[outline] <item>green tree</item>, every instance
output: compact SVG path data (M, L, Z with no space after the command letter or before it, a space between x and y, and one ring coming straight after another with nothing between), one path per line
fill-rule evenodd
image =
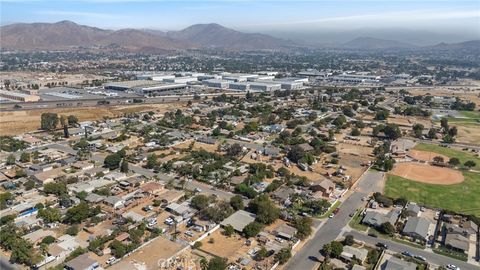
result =
M476 166L476 163L474 161L470 160L469 160L465 162L464 165L466 167L469 169L470 169Z
M448 162L450 164L448 165L454 166L454 167L459 165L460 164L460 160L457 158L455 157L451 157L453 158L450 158Z
M118 240L114 240L110 243L109 247L111 248L112 252L112 254L117 258L122 258L127 252L127 247L119 241Z
M57 114L55 113L42 113L41 118L41 129L48 131L52 131L55 130L59 122L59 119Z
M245 236L246 238L255 237L262 230L263 226L263 225L255 221L250 223L242 229Z
M380 225L380 228L379 228L382 233L390 235L393 235L395 231L395 227L390 223L389 222L385 222Z
M20 161L23 163L30 162L30 158L31 159L30 153L26 152L22 152L20 157Z
M428 132L427 137L431 139L436 139L437 137L436 133L437 135L437 133L436 129L432 128L430 128Z
M449 129L448 119L446 118L441 118L441 126L445 134L446 133L447 133Z
M77 124L78 124L78 118L74 115L69 115L68 118L68 125L73 126Z
M352 246L354 243L354 239L353 235L349 235L351 234L347 235L346 235L344 240L343 243L344 245L348 246Z
M270 199L267 194L262 194L249 202L249 208L250 210L257 215L256 220L261 223L266 224L270 224L274 222L279 217L280 211Z
M62 221L61 220L62 216L59 209L47 207L47 208L40 209L38 212L38 216L43 219L45 223L49 223Z
M79 231L78 225L73 225L69 227L66 230L66 234L73 236L77 235Z
M302 240L308 237L312 232L312 224L313 222L311 218L307 217L299 217L301 218L297 218L294 223L294 226L297 230L297 237Z
M198 210L202 210L207 208L209 204L209 199L206 195L200 194L195 196L194 196L191 201L190 204L192 207Z
M424 127L422 124L415 124L414 126L413 124L412 130L415 137L420 138L422 136Z
M14 155L12 154L11 154L7 156L6 161L6 165L14 165L16 161L16 159Z
M292 257L290 248L283 248L276 254L275 255L275 260L279 262L279 264L283 265L284 264Z
M226 236L230 236L234 234L235 232L234 228L230 225L228 225L224 227L224 233Z
M104 166L110 169L117 169L119 166L122 159L122 157L118 152L116 153L114 153L107 156L106 157L104 161Z
M395 124L390 124L390 123L385 126L384 132L387 138L392 139L390 140L395 140L401 137L402 135L400 128Z
M338 258L341 254L343 251L343 244L341 242L335 241L333 241L330 243L331 247L331 257L336 258Z
M236 195L230 198L230 204L234 210L242 210L244 209L244 205L242 197L238 195Z
M207 270L225 270L227 267L227 259L225 258L217 257L213 257L208 263Z
M353 128L350 134L352 136L360 136L361 134L360 130L359 129L355 127L356 128Z
M152 155L148 155L147 158L146 168L151 169L155 168L158 164L157 160L157 156L154 154L150 154Z

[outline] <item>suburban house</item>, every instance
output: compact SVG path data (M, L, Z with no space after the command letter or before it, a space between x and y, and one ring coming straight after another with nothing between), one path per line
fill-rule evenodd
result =
M381 225L382 224L387 222L393 225L395 225L396 221L397 221L399 216L400 216L401 211L397 209L392 209L389 213L385 214L375 211L367 211L364 216L362 220L362 223L375 227L380 227Z
M85 253L65 263L65 269L70 270L91 270L95 269L99 267L99 263L88 256L88 253Z
M418 239L423 241L427 241L428 239L429 232L429 228L431 224L430 221L424 218L418 217L410 217L407 221L405 225L402 233L415 239Z
M470 243L468 238L460 234L453 233L449 233L445 236L444 241L444 245L447 247L457 251L468 253L469 249Z
M286 224L281 224L281 225L277 227L274 231L275 235L278 237L284 238L285 239L290 240L295 237L296 233L297 233L297 229L293 227Z
M105 198L103 202L107 205L115 209L117 209L123 206L124 202L125 201L121 198L117 196L109 196Z
M344 246L343 250L340 256L344 261L349 262L353 260L354 258L358 260L362 263L366 260L368 254L368 250L361 248L357 248L350 246L346 245L348 246Z
M238 210L230 216L221 222L221 227L225 227L229 225L233 227L237 232L242 232L244 228L245 227L250 223L254 221L255 221L256 215L252 213L242 210Z
M326 179L319 183L320 184L313 185L309 188L314 192L319 192L323 195L321 196L328 197L335 189L335 183L328 179Z

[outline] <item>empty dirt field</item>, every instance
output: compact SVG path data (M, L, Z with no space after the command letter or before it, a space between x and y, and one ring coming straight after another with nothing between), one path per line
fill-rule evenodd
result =
M435 157L439 156L443 158L446 163L449 159L449 157L444 155L433 152L417 150L409 150L407 154L409 156L417 160L432 162L434 158Z
M431 184L444 185L449 185L456 184L460 183L464 181L464 177L461 172L453 169L433 166L415 163L397 163L395 167L391 173L400 177L413 180L419 182Z
M79 121L95 120L99 120L105 117L112 118L121 116L126 113L132 113L146 111L156 111L161 113L173 108L181 105L176 104L150 104L146 105L115 106L107 107L85 107L77 108L47 109L15 111L0 112L0 135L15 135L38 130L40 127L41 114L47 112L57 113L59 115L74 115L78 117Z

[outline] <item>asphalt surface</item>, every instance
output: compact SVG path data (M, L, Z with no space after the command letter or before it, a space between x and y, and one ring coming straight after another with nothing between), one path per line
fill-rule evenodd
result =
M352 231L345 234L353 235L356 240L362 241L370 245L376 245L379 241L388 245L388 250L400 253L406 251L407 251L415 255L420 255L426 258L428 263L434 264L440 266L444 266L448 264L453 264L459 267L463 270L478 270L479 268L475 266L462 261L456 260L455 259L433 253L433 251L429 251L417 248L410 246L403 245L403 244L388 240L387 239L371 237L365 234L356 231Z
M381 186L379 185L383 178L383 174L379 172L369 171L359 180L356 188L354 188L354 193L349 196L340 206L340 210L337 215L325 222L315 234L312 239L307 242L289 261L285 268L290 270L303 269L301 270L313 269L319 263L309 258L314 257L318 258L321 254L319 252L325 244L335 240L342 232L342 230L348 223L351 218L349 215L365 204L361 199L372 192L381 191Z

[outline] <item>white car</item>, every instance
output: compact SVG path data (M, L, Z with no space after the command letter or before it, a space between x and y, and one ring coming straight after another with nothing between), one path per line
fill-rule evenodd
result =
M332 213L329 215L329 218L333 218L335 215L336 214Z
M460 270L460 268L452 264L450 264L446 265L447 270L448 269L455 270Z
M116 258L114 257L112 257L110 258L106 261L107 266L108 265L109 265L113 264L116 260Z
M168 217L165 221L165 224L170 225L171 225L175 222L174 221L173 219L169 217L169 219Z
M276 237L275 240L280 243L283 243L284 241L282 238L278 237Z

